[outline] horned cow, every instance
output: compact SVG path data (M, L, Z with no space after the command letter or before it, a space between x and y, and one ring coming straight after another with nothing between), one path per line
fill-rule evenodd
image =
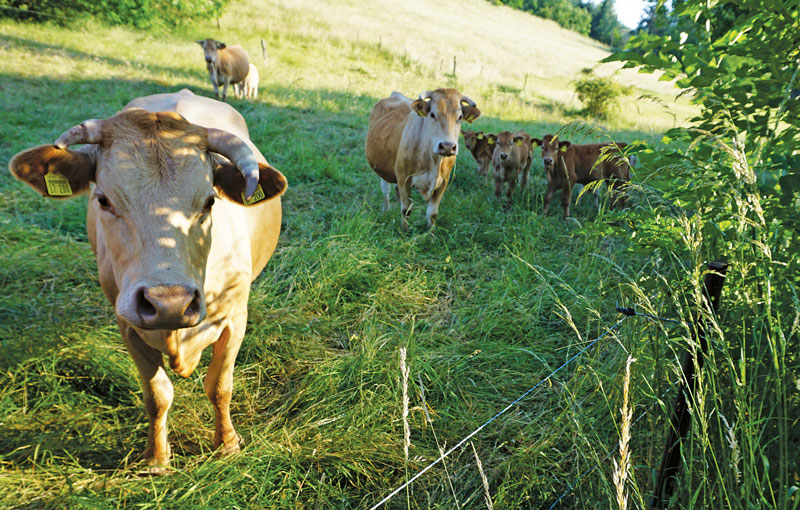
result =
M245 80L249 71L249 58L247 52L239 45L228 46L224 43L209 39L195 41L203 47L208 72L215 92L216 98L220 99L219 86L223 86L222 101L226 101L228 86L237 84Z
M365 144L366 157L371 168L379 175L384 196L384 210L388 209L391 183L396 183L401 204L401 218L403 230L408 230L407 218L411 209L410 189L414 185L428 204L426 215L429 228L434 227L438 214L438 208L456 161L458 141L462 120L472 122L481 116L475 102L455 89L438 89L420 94L419 99L413 100L396 91L387 98L381 99L371 110Z
M197 367L203 350L212 345L213 352L203 386L215 413L214 447L225 453L239 451L239 439L230 417L234 363L245 332L250 284L268 262L276 246L281 226L281 196L287 185L285 177L271 166L250 140L245 120L231 107L213 99L197 96L185 89L179 92L137 98L111 118L88 120L67 130L52 144L38 146L16 154L9 164L12 174L46 197L58 198L91 191L87 214L88 236L97 261L100 286L114 307L123 342L138 368L149 426L145 457L150 474L163 472L170 463L170 449L167 437L167 414L173 400L173 389L162 358L166 354L171 369L181 377L189 377ZM87 143L76 151L68 147Z

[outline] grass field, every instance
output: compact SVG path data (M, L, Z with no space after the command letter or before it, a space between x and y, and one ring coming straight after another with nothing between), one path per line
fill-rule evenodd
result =
M572 356L616 321L615 304L639 300L625 285L648 271L648 259L628 253L624 231L601 240L583 235L582 223L607 220L584 199L573 211L578 221L564 223L559 214L540 215L544 184L540 162L533 163L533 185L509 209L496 202L463 146L454 176L443 201L435 234L427 232L418 194L409 234L401 232L397 202L384 213L378 180L366 165L363 148L370 106L395 89L412 96L440 86L455 86L475 100L485 115L472 126L486 131L524 128L535 137L581 118L569 83L608 52L596 43L531 16L479 0L424 2L363 2L246 0L232 4L219 22L190 26L176 32L146 33L85 22L68 28L0 20L0 159L4 167L16 151L53 140L65 129L88 118L109 117L133 97L187 88L209 96L211 92L197 39L210 37L246 47L262 76L258 101L231 101L247 119L253 141L290 182L284 201L284 224L277 252L251 291L249 329L236 367L233 417L244 444L241 455L217 459L210 450L214 415L202 392L203 366L187 380L177 380L169 427L175 473L158 478L138 477L135 462L146 441L146 425L135 368L121 344L111 308L100 289L84 226L85 197L64 201L44 201L4 171L0 178L0 507L26 508L368 508ZM495 508L545 508L587 469L597 467L563 503L562 508L595 508L613 503L612 464L606 453L617 446L625 358L634 353L632 396L636 420L631 448L635 461L634 500L646 500L666 427L658 403L672 377L670 365L651 362L672 353L663 330L629 319L613 334L474 438ZM627 70L617 78L637 89L608 124L593 125L575 140L599 137L657 142L661 133L693 113L686 102L674 102L668 84ZM481 508L484 489L472 449L466 446L387 503L387 508ZM400 348L408 352L411 445L409 461L404 460ZM261 57L260 40L267 46L267 61ZM598 73L616 72L605 64Z

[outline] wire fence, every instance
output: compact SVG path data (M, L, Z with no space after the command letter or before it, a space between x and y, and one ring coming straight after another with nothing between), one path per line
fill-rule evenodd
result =
M498 418L507 412L559 372L621 325L629 316L624 316L601 335L580 350L574 355L515 400L509 404L502 410L493 416L469 434L447 451L443 453L436 459L403 484L394 490L380 501L370 508L370 510L376 510L428 471L441 462L452 453L462 447L468 441Z
M476 435L493 422L518 404L538 388L590 349L622 324L627 318L637 316L646 318L650 320L678 324L684 324L680 321L637 311L633 308L617 306L616 310L624 316L602 334L588 344L540 381L530 388L515 400L482 424L445 452L441 453L439 457L425 467L370 508L370 510L378 509L419 478L464 445ZM593 467L578 476L578 477L552 504L549 508L554 509L562 499L572 493L582 480L597 469L597 465ZM633 423L637 423L653 409L655 404L640 415ZM601 462L607 460L616 449L612 447Z

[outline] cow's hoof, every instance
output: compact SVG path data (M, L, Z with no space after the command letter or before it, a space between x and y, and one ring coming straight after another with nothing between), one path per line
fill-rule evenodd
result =
M143 466L139 467L136 474L140 476L159 476L168 475L172 473L173 471L168 462L164 464L158 464L152 460L145 461Z

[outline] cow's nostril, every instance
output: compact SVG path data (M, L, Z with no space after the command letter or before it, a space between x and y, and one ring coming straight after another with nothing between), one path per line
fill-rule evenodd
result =
M146 294L146 288L140 288L136 294L136 308L139 315L142 319L146 320L155 318L157 314L157 310L148 298Z
M200 314L200 294L199 290L195 290L194 297L184 312L184 316L188 318L193 318Z

